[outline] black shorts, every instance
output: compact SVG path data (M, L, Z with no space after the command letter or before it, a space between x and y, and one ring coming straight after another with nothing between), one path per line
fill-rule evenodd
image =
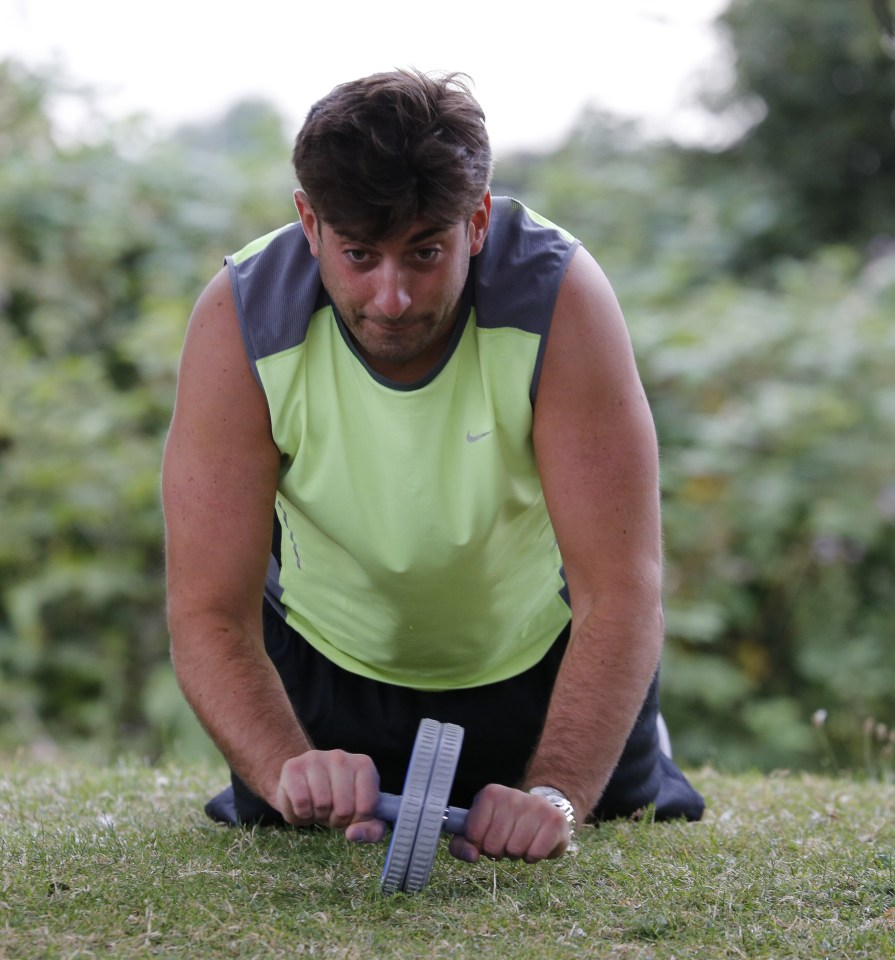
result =
M435 692L421 691L368 679L344 670L320 654L265 601L264 630L266 650L279 673L294 709L316 749L342 749L371 756L379 772L382 791L401 793L419 721L426 717L463 726L465 733L450 803L468 808L476 794L487 782L518 786L539 737L555 678L569 639L568 626L541 661L524 673L500 682L473 688ZM658 747L658 678L655 677L618 765L593 815L597 818L628 816L653 803L657 819L679 818L700 819L704 801ZM233 773L232 780L236 819L243 823L282 823L279 813L258 797Z

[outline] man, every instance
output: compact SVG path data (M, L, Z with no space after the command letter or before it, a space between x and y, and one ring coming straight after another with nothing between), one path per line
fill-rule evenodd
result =
M452 838L451 851L461 859L508 856L532 862L564 853L575 819L633 814L652 803L658 817L700 817L703 802L658 746L656 676L662 638L660 527L656 437L619 307L603 273L578 242L515 202L490 197L491 155L481 109L460 79L398 71L339 86L312 108L294 146L299 221L253 243L232 258L201 295L189 324L163 473L173 662L186 697L232 767L234 786L208 805L211 815L228 821L327 825L358 841L379 841L387 827L372 816L380 788L399 793L420 717L459 723L467 731L451 802L471 806L465 835Z

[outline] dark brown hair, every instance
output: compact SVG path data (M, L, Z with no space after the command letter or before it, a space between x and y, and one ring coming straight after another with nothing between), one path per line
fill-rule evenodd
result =
M373 239L384 238L410 226L416 219L424 219L439 227L469 220L488 188L492 171L492 155L482 111L461 74L433 75L400 69L340 85L312 107L296 139L292 161L298 180L318 217L336 230L349 228Z

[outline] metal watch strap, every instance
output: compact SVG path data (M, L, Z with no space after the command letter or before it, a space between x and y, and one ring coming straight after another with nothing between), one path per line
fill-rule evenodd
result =
M553 787L544 785L532 787L528 791L529 794L542 796L563 813L569 825L570 831L573 834L577 825L575 815L574 807L567 797L559 790Z

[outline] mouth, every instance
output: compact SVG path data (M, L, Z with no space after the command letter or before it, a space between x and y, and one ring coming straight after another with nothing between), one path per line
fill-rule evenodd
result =
M403 319L395 321L366 316L362 318L362 322L373 326L390 334L397 334L415 326L420 322L420 318Z

